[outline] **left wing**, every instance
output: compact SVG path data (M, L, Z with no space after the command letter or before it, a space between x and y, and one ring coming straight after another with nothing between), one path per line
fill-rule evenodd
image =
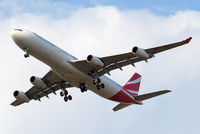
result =
M57 74L52 71L50 71L42 78L42 82L43 80L47 85L47 87L42 89L43 88L39 88L35 86L31 87L25 94L28 98L30 100L34 99L35 100L39 100L39 102L41 98L45 96L48 98L49 98L48 95L49 94L53 93L56 94L56 91L62 88L66 88L73 87L73 86L66 82L61 79ZM11 105L16 106L23 104L25 101L26 103L26 101L18 99L17 99L11 103Z
M122 67L132 64L134 67L135 65L133 64L144 60L145 61L155 56L153 55L173 48L181 46L185 44L189 43L192 38L193 37L191 37L187 39L182 41L170 44L164 45L157 47L147 49L143 49L136 47L133 48L133 52L126 53L122 54L109 56L105 57L97 58L99 57L93 57L94 61L87 62L89 61L87 60L79 60L71 61L70 63L77 68L83 72L90 75L99 76L103 75L107 73L109 74L109 72L115 69L119 69L118 68L122 70Z

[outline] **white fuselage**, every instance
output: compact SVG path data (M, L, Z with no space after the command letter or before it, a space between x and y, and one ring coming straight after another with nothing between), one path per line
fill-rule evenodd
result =
M86 83L89 89L99 95L105 98L109 99L123 89L121 86L112 80L105 76L101 76L100 78L103 84L104 83L105 84L105 88L100 89L102 90L97 90L96 86L92 84L93 78L90 76L82 72L73 66L70 62L77 59L73 56L44 39L38 35L34 33L25 30L21 31L17 30L11 31L11 35L16 44L22 49L27 48L29 49L29 54L33 56L41 61L51 67L53 71L59 75L60 77L68 82L72 85L79 88L80 83Z

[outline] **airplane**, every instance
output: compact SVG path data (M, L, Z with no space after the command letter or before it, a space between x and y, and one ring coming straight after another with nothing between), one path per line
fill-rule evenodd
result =
M131 52L120 54L102 57L98 57L93 55L88 55L86 60L79 60L75 57L33 32L23 29L14 29L11 33L11 37L18 47L22 49L25 52L24 57L27 58L31 55L46 64L51 68L42 78L35 76L30 77L30 81L33 85L28 91L24 92L16 90L13 94L16 100L11 103L12 106L17 106L22 104L27 103L31 100L36 100L41 101L41 97L45 97L49 98L49 94L53 93L56 94L56 91L61 90L60 94L64 99L65 102L72 100L72 96L68 92L67 88L75 87L80 88L80 91L83 92L90 90L95 93L104 98L113 101L120 103L112 109L113 111L117 111L133 104L143 105L142 101L170 92L170 90L163 90L145 94L139 95L139 90L141 79L141 75L135 73L129 81L123 86L120 85L104 75L106 74L110 75L110 71L117 69L122 70L122 67L129 65L133 65L135 68L135 63L142 61L148 62L147 60L155 57L154 55L161 52L177 47L184 45L189 43L192 38L192 36L182 41L160 46L147 49L143 49L139 47L134 46Z

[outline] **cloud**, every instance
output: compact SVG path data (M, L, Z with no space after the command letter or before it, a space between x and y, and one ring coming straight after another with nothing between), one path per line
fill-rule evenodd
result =
M23 12L18 16L14 14L9 17L0 20L0 37L1 43L0 47L1 67L1 99L0 104L2 108L1 114L0 133L7 133L67 133L129 133L136 132L145 133L149 132L154 133L186 133L198 131L198 122L197 118L200 111L196 106L199 104L197 99L199 93L198 86L200 62L198 58L200 46L198 46L200 30L200 12L191 10L179 11L169 16L156 15L148 10L120 10L114 6L98 6L93 8L80 8L69 15L69 16L58 19L52 17L45 13L37 14L29 12ZM32 57L27 59L23 59L23 53L13 42L10 37L9 32L14 28L25 28L37 33L80 59L86 58L88 54L93 54L97 56L103 56L127 52L131 51L132 47L136 45L145 48L161 45L184 39L189 36L193 36L191 43L185 46L156 55L155 59L149 60L149 63L142 62L136 64L136 68L129 66L124 68L124 73L117 70L112 72L112 78L120 84L124 84L131 76L136 71L143 75L141 93L145 93L163 89L173 89L172 93L145 102L143 107L134 105L116 113L111 110L117 103L111 102L100 97L89 91L84 94L80 93L79 89L73 88L69 91L73 96L73 101L66 103L58 96L51 95L49 100L44 98L41 103L37 102L31 102L16 108L9 106L9 104L13 99L12 93L15 89L26 90L31 87L29 80L30 76L34 75L42 77L48 71L49 67Z
M71 14L71 13L77 9L82 7L82 5L77 3L76 5L64 2L65 1L59 0L61 1L39 0L32 1L28 0L15 0L9 1L5 0L1 0L0 3L0 13L1 17L5 18L9 18L14 16L19 17L26 12L27 13L35 14L38 15L42 14L43 15L49 16L55 19L60 19L58 18L66 17Z

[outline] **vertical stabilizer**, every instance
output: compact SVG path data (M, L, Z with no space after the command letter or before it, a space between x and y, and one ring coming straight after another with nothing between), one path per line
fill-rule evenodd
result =
M135 73L132 77L123 87L127 92L133 96L137 96L139 92L140 82L141 84L141 75L137 73Z

